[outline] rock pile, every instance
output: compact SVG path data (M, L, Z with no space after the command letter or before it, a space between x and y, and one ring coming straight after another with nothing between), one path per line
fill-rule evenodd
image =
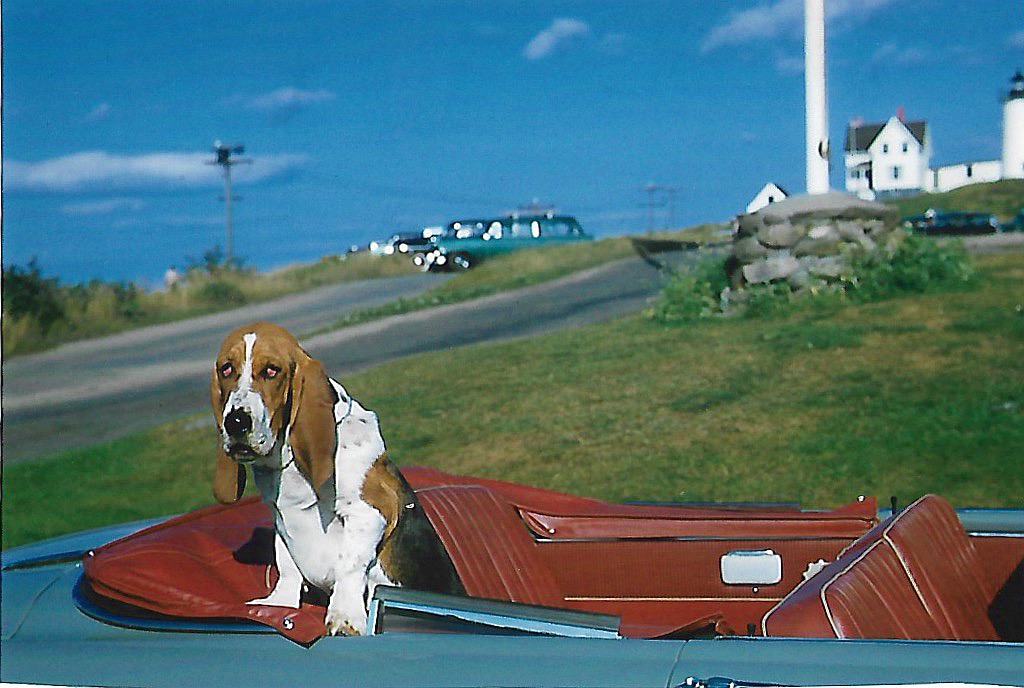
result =
M794 196L737 218L731 257L728 264L732 289L742 288L746 284L784 282L795 290L827 285L837 282L848 273L851 256L873 251L886 244L899 224L897 210L883 204L865 201L841 192L830 192L826 194Z

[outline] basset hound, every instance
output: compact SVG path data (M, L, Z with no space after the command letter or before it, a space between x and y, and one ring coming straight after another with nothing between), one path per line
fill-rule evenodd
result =
M411 489L387 455L376 414L360 405L339 383L327 376L321 363L308 355L289 332L271 323L259 322L237 328L227 335L219 351L211 379L211 397L220 437L214 477L214 495L225 504L241 498L249 465L262 498L272 511L275 528L275 556L279 577L274 589L265 597L249 603L299 608L304 581L330 594L325 623L329 634L365 634L368 602L378 584L400 585L429 591L464 594L451 561Z

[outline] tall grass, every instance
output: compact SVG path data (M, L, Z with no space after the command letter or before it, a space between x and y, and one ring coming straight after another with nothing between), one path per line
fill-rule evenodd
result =
M3 270L3 351L9 356L50 348L60 343L113 333L136 327L190 317L269 299L333 283L413 273L416 268L400 257L378 257L363 253L346 256L327 256L314 263L295 265L264 273L212 261L189 269L180 285L163 291L147 291L133 284L94 281L84 284L63 285L55 278L47 277L34 261L25 267L15 266Z

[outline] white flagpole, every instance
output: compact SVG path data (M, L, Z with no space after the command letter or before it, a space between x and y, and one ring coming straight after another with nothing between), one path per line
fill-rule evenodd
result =
M825 31L824 0L805 0L805 95L806 117L806 172L807 194L821 194L829 191L829 148L827 94L825 67Z

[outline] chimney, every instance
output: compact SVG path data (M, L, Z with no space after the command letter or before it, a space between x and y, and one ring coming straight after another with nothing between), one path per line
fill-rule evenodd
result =
M897 106L897 111L896 115L898 119L902 122L904 121L904 109L902 105Z

